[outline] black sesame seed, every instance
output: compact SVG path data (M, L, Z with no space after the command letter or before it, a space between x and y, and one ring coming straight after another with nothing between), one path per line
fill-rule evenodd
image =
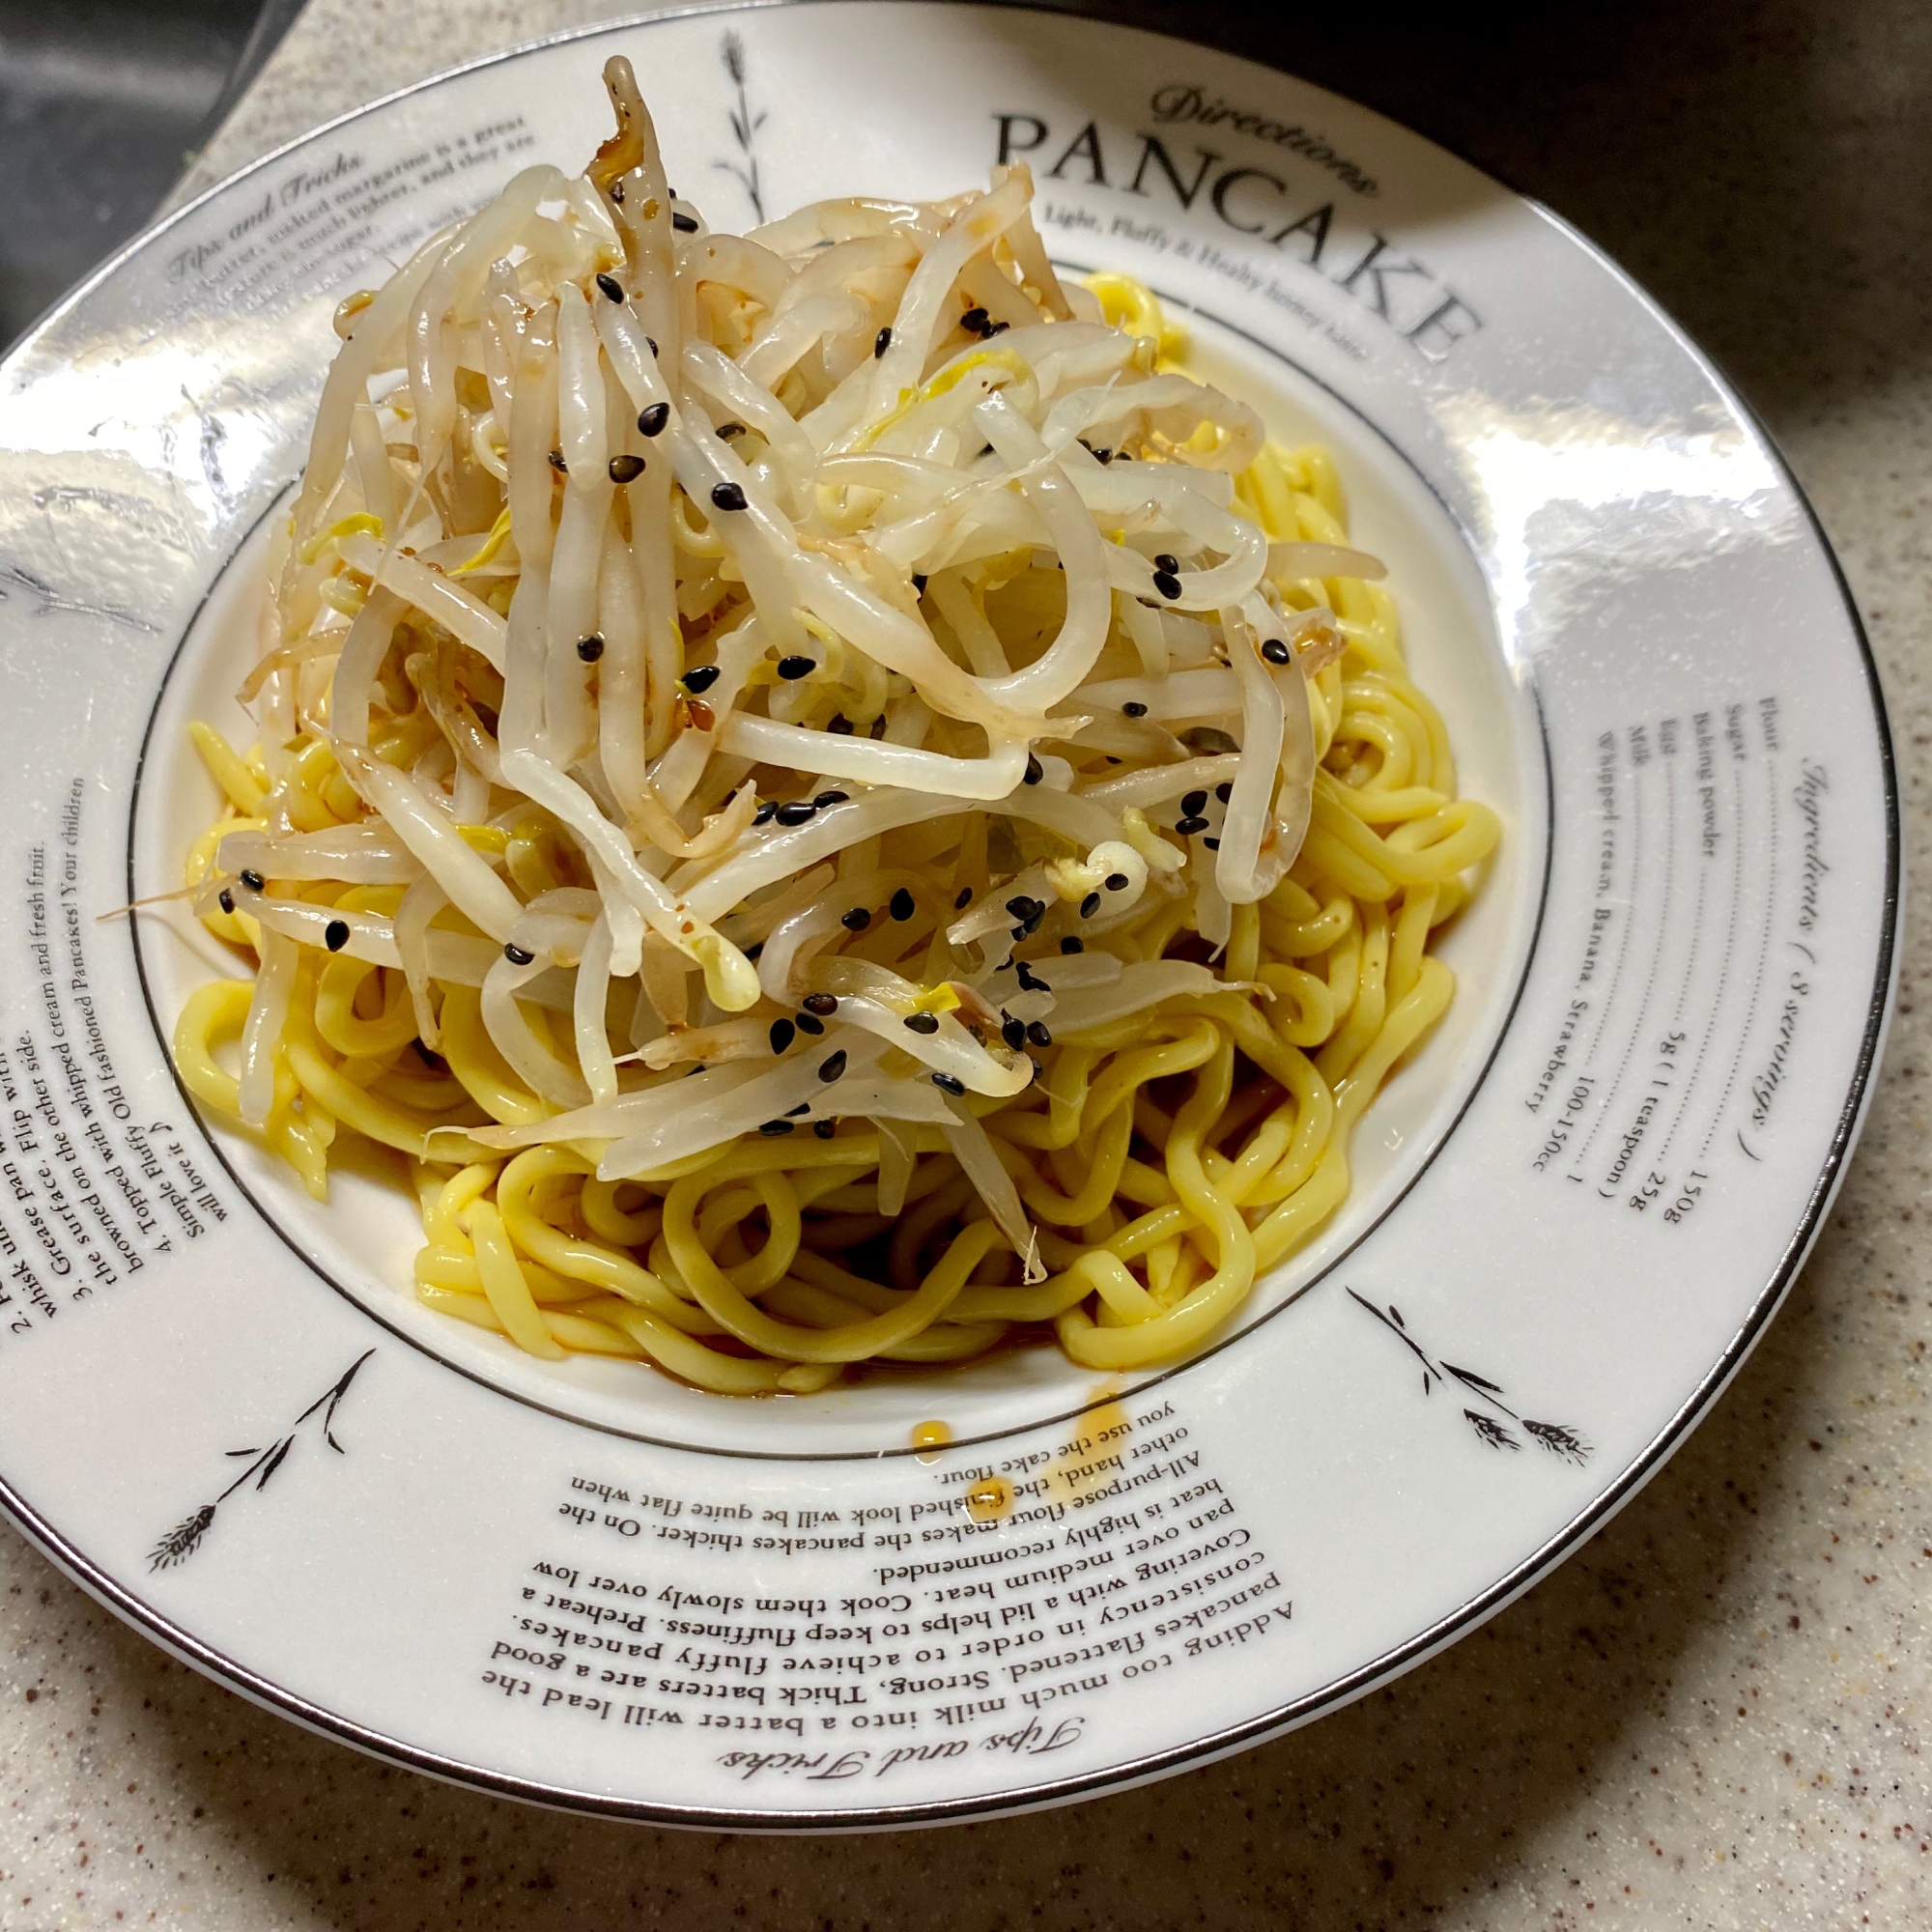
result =
M709 689L716 681L721 672L718 665L700 665L686 672L681 679L684 688L693 695L698 695Z
M1225 781L1215 786L1215 796L1224 805L1230 802L1233 788L1231 782Z
M325 944L329 952L338 953L346 945L351 935L348 923L340 919L329 921L325 929Z
M638 416L638 428L645 438L654 438L661 434L667 425L669 412L669 403L660 401L649 405Z
M685 234L696 233L699 224L694 217L673 211L670 218L673 230Z
M1185 794L1180 801L1183 813L1189 816L1199 815L1205 810L1208 795L1206 789L1196 789Z
M935 1071L930 1075L932 1083L943 1091L956 1097L962 1097L966 1091L963 1081L949 1073Z
M760 956L764 948L763 940L753 943L743 949L744 955L748 961L755 962Z
M810 1105L809 1101L800 1103L786 1110L783 1118L794 1120L809 1113Z
M971 887L961 887L955 896L954 903L955 910L962 909L969 904L973 895Z
M1203 845L1209 851L1219 851L1222 840L1217 837L1210 836L1203 838Z
M793 1042L796 1030L792 1020L781 1017L772 1021L769 1032L770 1046L774 1054L783 1054Z
M765 1122L760 1124L758 1131L762 1136L775 1137L791 1133L794 1129L794 1123L788 1120L780 1119Z
M1104 881L1105 888L1112 893L1126 890L1130 882L1128 876L1117 872L1107 876Z
M620 180L611 184L609 191L611 200L620 205L625 201L624 183Z
M1022 937L1030 937L1037 933L1045 916L1047 908L1042 905L1021 922L1020 930Z
M1043 1022L1036 1020L1027 1026L1026 1035L1029 1041L1036 1046L1042 1048L1050 1047L1053 1043L1052 1036L1048 1028Z
M658 358L660 355L659 345L655 339L647 336L645 340L654 359Z
M721 440L730 440L747 433L746 425L735 421L730 421L719 426L715 432Z
M1062 938L1060 944L1062 953L1069 955L1082 953L1084 950L1084 941L1075 935L1068 935Z
M893 329L888 326L880 328L875 338L873 353L875 357L882 357L890 347L893 339Z
M796 1025L800 1032L814 1037L823 1036L825 1030L823 1022L809 1012L800 1012L796 1018Z
M854 728L852 723L841 714L837 714L828 722L827 730L836 735L852 735Z
M1093 892L1086 895L1081 902L1080 913L1083 918L1092 918L1097 911L1101 903L1101 895L1097 892Z
M1027 1031L1025 1023L1016 1018L1009 1016L1004 1019L1002 1027L1002 1036L1008 1046L1015 1050L1021 1049L1026 1042Z
M902 1024L909 1030L922 1036L930 1036L938 1033L940 1023L936 1015L928 1012L916 1012L905 1017Z
M1262 654L1269 662L1278 666L1284 666L1292 662L1292 653L1289 646L1279 639L1268 639L1262 645Z
M602 634L592 633L579 640L576 649L581 660L587 664L597 662L605 652L606 644Z
M606 298L614 303L621 303L624 299L624 290L615 276L606 272L600 272L596 277L596 285Z
M233 914L235 910L235 903L232 891L225 888L218 894L218 903L222 911L227 914Z
M818 794L812 802L815 809L823 810L835 805L848 801L850 795L842 791L834 789Z
M723 482L714 486L710 494L713 505L720 510L729 512L742 511L748 507L748 500L742 487L734 482Z
M560 449L554 447L549 454L549 461L554 469L560 473L568 473L568 465Z
M775 816L781 825L793 827L807 823L814 814L816 809L810 800L787 801L778 807Z
M1024 779L1025 784L1037 785L1042 780L1044 775L1043 768L1037 756L1030 753L1028 758Z
M871 922L871 915L868 909L862 907L854 907L841 916L840 923L847 929L855 932L867 929Z
M839 1009L837 996L824 992L814 992L806 996L802 1003L805 1010L821 1017L832 1017Z
M1158 554L1152 560L1156 570L1169 574L1178 573L1179 566L1178 558L1170 554Z
M791 654L781 659L777 667L779 677L792 682L806 676L817 668L816 659L801 654Z
M240 874L241 883L253 892L260 893L265 890L265 880L259 872L251 868L244 868Z
M1032 914L1039 902L1025 895L1018 895L1006 901L1006 910L1017 920L1024 920Z
M843 1048L832 1053L818 1067L818 1077L824 1084L832 1084L843 1076L847 1065L847 1054Z
M761 826L769 822L777 813L780 805L775 801L767 800L759 803L753 817L753 826Z
M893 895L889 904L890 916L896 922L902 923L911 919L916 909L916 902L909 889L900 886Z
M982 306L976 305L965 312L960 319L960 327L969 333L983 335L987 330L989 323L988 311Z
M1208 819L1202 816L1188 815L1178 820L1175 829L1183 836L1191 836L1196 833L1205 831L1208 823Z
M513 964L520 966L530 965L534 960L534 953L507 941L502 949L505 957Z
M1170 600L1179 598L1181 594L1181 587L1178 576L1166 571L1156 571L1152 578L1153 587L1164 597Z
M1001 321L991 324L984 331L984 335L989 338L1009 329L1011 326L1009 322Z
M1126 700L1121 707L1122 714L1130 719L1140 719L1147 716L1149 708L1146 703L1136 700Z
M1094 451L1096 460L1104 466L1110 463L1114 458L1115 452L1110 448L1104 446Z
M611 480L616 485L626 485L632 482L644 471L646 466L643 457L627 453L611 457L608 468Z
M813 1122L812 1129L814 1135L822 1140L829 1140L836 1136L837 1124L835 1121L822 1119Z
M911 578L912 584L916 591L923 595L927 587L928 578L925 573L914 573Z

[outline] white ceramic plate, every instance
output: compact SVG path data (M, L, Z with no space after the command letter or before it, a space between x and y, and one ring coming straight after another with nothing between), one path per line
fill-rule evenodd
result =
M270 1707L401 1762L525 1798L710 1828L827 1828L936 1821L1069 1799L1222 1754L1325 1712L1453 1641L1563 1556L1655 1470L1723 1386L1791 1282L1843 1170L1881 1039L1894 962L1899 857L1892 770L1873 668L1833 560L1778 456L1708 365L1636 288L1547 213L1379 117L1268 70L1131 30L1009 8L821 4L695 14L553 43L437 80L314 134L213 192L124 254L17 349L0 373L0 812L12 966L0 987L0 1500L69 1573L158 1641ZM597 71L618 49L636 62L679 183L729 229L835 192L952 193L1023 153L1061 262L1142 275L1188 324L1199 361L1287 433L1337 450L1362 542L1390 560L1418 674L1448 715L1467 790L1502 810L1506 842L1447 949L1463 991L1437 1037L1367 1116L1347 1210L1257 1294L1233 1334L1183 1367L1104 1385L1043 1350L927 1385L876 1382L803 1402L729 1403L617 1363L542 1364L419 1309L407 1291L414 1216L385 1186L348 1174L319 1210L247 1148L202 1128L171 1078L164 1035L210 955L181 917L99 922L129 897L167 889L213 797L181 744L186 717L221 715L247 656L264 521L297 475L338 299L532 158L579 168L605 126ZM964 1493L986 1471L1017 1488L1009 1517L975 1522ZM936 1417L955 1435L938 1459L910 1453L912 1425Z

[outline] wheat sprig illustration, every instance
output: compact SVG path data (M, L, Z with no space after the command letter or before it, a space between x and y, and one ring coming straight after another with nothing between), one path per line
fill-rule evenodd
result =
M1422 1367L1422 1392L1428 1396L1438 1383L1455 1382L1482 1407L1464 1406L1462 1412L1481 1442L1492 1449L1518 1451L1522 1444L1508 1424L1522 1430L1539 1448L1581 1467L1593 1453L1591 1443L1570 1425L1534 1420L1520 1414L1506 1403L1504 1386L1474 1371L1433 1355L1410 1334L1406 1322L1393 1302L1378 1306L1350 1287L1345 1292L1397 1338Z
M736 90L736 105L727 118L744 159L740 162L720 160L714 165L732 175L743 185L760 223L766 219L759 167L755 152L756 135L768 116L763 112L753 115L747 92L748 65L743 42L735 32L725 33L721 48L724 67Z
M1503 1426L1492 1417L1473 1409L1465 1407L1463 1412L1477 1435L1488 1446L1497 1449L1519 1450L1520 1445L1517 1438Z
M210 1502L203 1504L163 1535L148 1553L151 1573L180 1566L195 1553L214 1522L220 1506L251 1482L256 1492L265 1489L292 1452L304 1426L321 1412L320 1434L327 1446L337 1454L347 1453L331 1428L337 1409L358 1373L376 1351L366 1350L333 1384L297 1417L290 1430L264 1448L244 1448L225 1452L227 1459L245 1461L246 1466Z

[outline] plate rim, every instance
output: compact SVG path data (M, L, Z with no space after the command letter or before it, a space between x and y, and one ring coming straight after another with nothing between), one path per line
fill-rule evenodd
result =
M1008 1816L1122 1791L1218 1760L1299 1727L1408 1672L1508 1606L1603 1527L1662 1468L1715 1406L1773 1321L1819 1236L1870 1108L1895 1002L1904 904L1899 786L1892 732L1880 671L1860 609L1821 519L1776 438L1720 365L1629 270L1567 218L1438 139L1275 64L1188 37L1086 14L1073 0L944 0L951 12L1026 12L1225 56L1314 88L1460 161L1539 217L1613 278L1708 379L1720 399L1758 442L1794 500L1835 586L1858 652L1875 730L1886 838L1876 972L1848 1088L1815 1180L1772 1276L1711 1368L1613 1483L1495 1582L1435 1622L1314 1691L1200 1738L1074 1776L987 1795L828 1812L668 1805L526 1779L414 1746L314 1703L199 1640L137 1596L43 1519L0 1473L0 1512L69 1578L169 1655L302 1728L436 1778L551 1809L683 1829L785 1835L877 1832ZM539 37L437 72L350 109L271 149L143 229L40 316L0 361L6 375L48 330L154 241L216 196L323 134L447 81L554 46L696 17L821 4L823 0L681 0L681 4Z

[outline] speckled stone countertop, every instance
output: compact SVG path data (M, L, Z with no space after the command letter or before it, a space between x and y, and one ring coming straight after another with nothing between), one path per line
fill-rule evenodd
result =
M1932 1446L1926 1016L1916 992L1932 894L1916 878L1898 1015L1863 1143L1815 1255L1769 1334L1701 1431L1625 1512L1547 1582L1454 1649L1374 1697L1283 1741L1149 1789L1024 1820L818 1843L675 1834L545 1814L428 1782L307 1736L163 1658L0 1529L0 1929L25 1932L142 1924L233 1932L276 1928L934 1927L1665 1927L1918 1926L1932 1921L1932 1775L1920 1748L1932 1704ZM1920 0L1608 0L1587 11L1497 0L1406 29L1377 10L1100 8L1150 26L1180 26L1372 102L1552 205L1615 253L1723 363L1782 441L1843 559L1886 676L1900 758L1909 850L1925 848L1932 739L1926 652L1932 564L1932 14ZM572 0L314 0L189 182L213 181L322 120L454 62L621 10Z

